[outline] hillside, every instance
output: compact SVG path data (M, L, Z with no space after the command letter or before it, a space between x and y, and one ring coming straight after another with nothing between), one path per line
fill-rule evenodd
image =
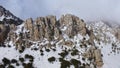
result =
M120 57L119 51L120 53L120 38L119 27L117 26L114 27L107 23L102 21L88 23L84 22L84 20L74 15L70 14L63 15L58 19L56 19L56 16L51 15L44 17L39 17L35 19L29 18L28 19L24 21L17 17L1 6L0 7L0 57L0 68L119 68L120 66L119 61L120 61L119 57Z

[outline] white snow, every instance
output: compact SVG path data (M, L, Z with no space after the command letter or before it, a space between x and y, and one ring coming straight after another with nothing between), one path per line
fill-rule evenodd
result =
M58 42L54 41L48 41L46 38L42 41L36 41L38 42L30 41L34 43L34 45L30 48L26 48L24 52L23 53L19 53L18 50L15 49L15 46L12 45L15 44L11 41L5 44L9 44L13 46L9 48L10 47L0 47L0 63L2 63L2 59L5 57L11 59L9 60L13 59L17 59L18 61L19 57L24 57L25 54L28 54L34 56L34 61L33 65L37 68L60 68L60 63L58 59L60 58L60 55L57 54L60 53L65 49L65 46L61 47L63 46L58 43L62 43L60 42L65 41L69 40L73 42L76 47L77 50L78 48L79 54L80 55L73 56L72 57L70 53L64 58L67 60L69 60L73 58L79 60L83 63L90 63L90 62L86 60L87 61L83 61L82 59L82 55L80 54L86 52L86 49L84 48L80 48L80 45L83 38L86 38L87 41L89 39L89 35L83 36L79 34L78 34L72 38L70 38L65 34L63 34L63 36L64 40L56 41ZM106 43L105 43L102 41L101 40L99 45L97 41L95 41L95 45L100 48L103 55L103 62L104 64L102 68L120 68L120 52L119 54L111 53L112 49L111 50L112 46L112 43L116 43L118 47L119 46L120 48L119 44L120 45L117 41L117 40L114 35L110 32L108 31L104 31L102 34L99 30L98 33L100 33L102 37L100 38L104 38L103 34L104 35L106 35L108 41L109 40L111 41ZM42 57L41 54L40 50L34 51L36 50L32 50L30 49L35 47L38 48L37 44L44 45L48 44L49 43L53 44L56 43L56 49L55 47L56 51L55 52L52 50L49 51L51 52L46 52L44 47L43 49L44 53L44 54ZM112 30L106 26L101 22L100 22L96 24L94 24L92 25L97 25L92 29L96 30L94 29L103 29ZM27 31L26 29L23 29L23 32L22 29L24 25L25 24L20 24L22 25L18 26L16 31L14 31L18 34L22 31L23 33ZM55 62L52 63L48 62L48 58L54 56L56 58ZM21 65L16 67L17 68L23 68L21 63ZM64 30L63 31L67 29L67 27L65 27L62 29L60 30ZM67 49L72 49L72 47L68 47ZM70 68L74 68L74 65L73 67L72 64ZM25 62L28 63L28 61ZM89 44L88 47L89 49Z
M2 22L5 17L3 14L0 18L0 22L1 20Z
M3 58L4 57L11 59L17 59L21 56L24 57L25 54L29 54L35 57L34 62L35 63L33 63L35 67L40 68L50 68L48 67L55 68L60 68L60 63L58 59L60 56L57 54L60 53L62 50L60 46L57 46L56 49L57 51L55 52L51 50L50 52L45 52L44 50L44 56L41 56L40 53L39 49L38 51L31 50L30 48L26 49L25 50L21 55L16 49L15 51L15 47L13 45L11 48L5 47L7 48L0 47L0 53L1 51L0 56L1 56L0 59L0 63L3 61L1 61ZM103 60L104 64L102 68L120 68L120 63L119 65L120 58L120 54L115 54L117 55L111 54L110 54L111 50L111 46L110 44L112 43L107 44L107 45L103 43L100 44L102 45L99 45L96 43L97 46L103 46L103 48L101 48L101 49L103 56ZM78 42L76 45L80 45L79 41L82 39L82 36L79 35L74 37L74 42L78 41L76 42ZM83 59L80 58L78 59L79 56L75 56L73 57L69 54L66 58L68 60L70 60L70 58L76 58L77 59L84 63L87 63L81 60ZM49 63L48 60L49 57L52 57L53 55L56 59L57 60L53 63ZM78 48L80 52L84 52L84 49L80 49L79 46L77 46L77 50ZM22 68L22 66L18 66L17 68ZM70 68L74 68L72 65ZM89 63L89 61L86 62ZM12 44L11 42L10 44ZM109 53L110 55L108 55Z
M102 50L101 50L103 54L103 61L104 63L103 68L120 68L120 54L115 54L111 53L113 54L109 53L111 52L111 45L109 44L107 45L102 45L104 46Z

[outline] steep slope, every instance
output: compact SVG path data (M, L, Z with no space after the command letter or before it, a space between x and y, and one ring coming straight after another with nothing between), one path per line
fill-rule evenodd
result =
M10 12L4 8L5 7L0 6L0 46L5 44L4 43L4 42L7 37L9 32L12 31L13 27L15 29L16 26L21 24L23 21L19 18L15 16Z
M94 22L87 24L83 20L78 17L74 15L69 14L63 15L57 21L56 16L51 15L44 17L38 17L38 18L34 20L31 18L26 19L28 20L23 21L15 16L13 14L6 10L2 7L0 7L0 13L1 17L0 18L2 23L0 25L0 41L1 45L0 50L0 68L9 68L13 67L18 68L119 68L119 61L120 53L119 55L120 49L119 34L118 29L119 27L114 28L102 21ZM11 19L15 21L16 22L6 21L6 19L11 20Z
M92 68L97 67L101 67L103 64L103 62L100 49L96 47L96 45L94 41L95 40L95 36L92 30L89 30L86 26L85 22L81 19L76 16L69 14L65 14L67 15L63 15L59 20L56 20L56 17L51 15L44 17L39 17L35 20L34 20L31 18L27 19L24 23L18 26L17 27L15 30L9 32L8 38L7 38L5 43L6 47L12 47L6 49L10 51L5 53L9 54L7 55L11 54L12 51L11 50L17 49L17 50L19 54L16 54L10 58L11 60L14 58L16 58L16 60L19 60L20 56L20 54L23 58L26 54L30 53L29 54L34 56L34 62L32 62L32 66L39 68L42 67L47 68L46 65L46 64L54 68L58 67L59 68L73 67L77 68L82 67L90 67ZM20 66L16 66L21 68L21 64L23 64L23 62L19 62ZM26 60L25 62L28 62L25 64L31 63ZM5 57L9 58L10 57L4 56ZM51 56L52 58L52 59L50 58ZM23 66L24 68L24 65L22 65ZM52 61L52 65L51 63ZM40 56L37 56L38 55ZM15 57L16 56L18 57ZM41 59L38 59L39 58ZM52 60L53 59L55 60ZM38 62L40 63L37 63ZM4 63L3 64L4 66ZM41 66L42 65L44 66Z
M12 24L19 25L24 21L19 18L15 16L10 12L7 10L2 6L0 6L0 20L1 22L0 23Z
M119 65L120 58L119 60L120 54L119 55L120 51L120 43L119 39L116 35L116 33L120 32L118 30L120 29L118 27L119 25L113 27L110 23L109 25L104 22L100 21L97 22L91 23L89 24L92 28L93 29L95 34L98 39L99 39L99 44L97 43L95 44L101 49L103 56L103 61L104 63L103 68L119 68L120 64ZM96 43L97 42L98 42L97 40ZM119 34L118 35L119 37Z

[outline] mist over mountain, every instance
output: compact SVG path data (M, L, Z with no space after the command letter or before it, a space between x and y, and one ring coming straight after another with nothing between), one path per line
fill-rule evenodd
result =
M12 12L17 16L23 19L25 19L29 17L35 18L40 16L55 15L59 18L62 14L64 14L68 13L76 15L83 19L87 21L96 21L100 20L111 21L119 23L120 22L119 17L120 19L120 13L119 15L120 9L120 1L118 0L91 0L93 1L87 0L60 0L61 1L57 0L49 0L51 1L45 0L35 0L37 1L29 0L1 0L0 3L2 5L6 8Z

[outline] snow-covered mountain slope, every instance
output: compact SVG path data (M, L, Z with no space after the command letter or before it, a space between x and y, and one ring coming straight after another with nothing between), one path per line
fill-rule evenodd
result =
M94 65L89 63L91 63L92 62L87 59L84 59L83 55L82 54L86 52L91 46L92 45L87 45L87 49L86 47L85 49L83 45L82 49L80 46L82 43L83 38L89 39L89 36L85 35L87 36L83 36L79 34L77 35L72 38L65 37L65 40L71 40L74 44L75 45L71 47L61 46L60 43L62 40L60 40L60 41L56 43L56 47L52 47L51 49L47 48L45 49L44 47L41 51L40 48L38 45L38 42L34 42L34 45L29 48L26 48L23 53L19 53L19 52L13 44L13 42L11 41L8 43L5 44L10 45L12 46L10 47L4 47L6 48L2 47L0 48L0 52L3 52L0 55L1 55L0 60L1 60L0 63L4 63L2 61L2 59L5 57L9 59L10 60L16 59L19 62L16 63L11 63L11 65L12 65L16 68L23 68L25 62L26 64L32 62L29 62L29 59L25 59L25 56L26 54L31 55L34 57L34 61L32 63L33 63L32 65L36 68L50 68L48 67L56 68L60 68L62 63L61 64L60 59L62 59L61 55L59 54L65 53L67 54L64 59L65 61L66 59L66 64L67 66L67 61L70 62L71 59L75 59L79 61L80 61L81 66L80 68L85 65L87 64L88 66L88 68L90 64L90 68L94 68ZM109 32L107 36L108 36L112 39L106 39L107 41L110 40L110 42L105 42L100 40L98 44L98 41L97 40L93 41L95 42L95 46L100 49L101 49L103 61L104 64L103 64L102 68L119 68L120 66L119 61L120 61L119 57L120 57L119 51L120 52L119 42L117 42L117 40L113 34L112 34L108 31ZM94 31L97 30L98 32L100 31L96 29L98 29L102 27L99 27L102 26L103 24L104 25L101 30L103 30L107 29L110 30L110 28L106 27L108 26L102 23L104 22L96 22L93 26L92 24L93 30ZM55 61L51 62L47 61L49 60L47 59L51 57L55 57ZM22 28L24 24L20 24L22 25L18 26L19 29L15 32L19 32L21 31L20 28ZM72 54L71 54L74 50L78 51L76 55ZM75 68L73 64L70 64L70 68ZM19 58L24 58L24 60L22 63ZM39 44L45 44L44 42L42 43L42 42ZM107 34L107 30L106 33L102 32L105 34ZM99 26L96 26L96 25L100 24L98 25L101 25ZM17 63L20 65L18 67ZM87 68L87 66L85 67L83 67L83 68ZM51 43L53 43L52 40ZM100 36L103 37L105 36ZM68 64L69 67L69 63Z
M31 55L34 57L34 61L32 62L34 67L37 68L50 68L48 67L56 68L60 68L62 63L60 62L62 59L62 58L64 55L62 57L62 54L65 54L65 58L63 59L67 62L68 62L72 59L75 59L79 61L81 65L81 67L84 66L84 62L85 64L87 63L89 64L90 62L86 59L85 61L83 58L81 54L82 54L83 51L83 54L85 50L84 48L80 48L79 43L77 43L75 47L66 47L59 45L59 41L58 43L55 44L57 44L56 47L52 47L51 49L45 48L44 47L41 51L37 45L39 44L36 43L32 46L30 48L26 48L24 52L23 53L19 53L19 51L15 49L15 46L7 47L3 48L5 47L1 47L0 50L1 53L4 49L4 51L1 55L3 56L0 57L0 61L1 60L5 57L9 59L9 60L16 59L20 65L21 66L16 66L16 64L10 64L16 67L17 68L23 68L23 65L21 64L26 63L32 63L27 59L26 58L24 62L20 62L19 59L19 58L23 57L23 59L26 54ZM79 41L82 40L82 36L77 35L79 36L74 37L74 43ZM51 57L55 57L55 61L51 62L47 61L49 60L47 59ZM74 66L73 65L68 63L68 65L65 65L65 66L69 66L70 64L70 68L74 68ZM9 43L9 45L13 45L13 43ZM73 51L77 52L74 54ZM1 63L3 63L2 60ZM64 67L64 63L63 65ZM63 66L62 68L64 68ZM92 64L91 65L92 67Z
M0 24L0 30L1 28L0 35L0 68L119 68L120 66L119 62L120 52L120 46L118 29L114 28L102 21L94 22L87 24L83 20L78 17L74 15L68 14L64 15L63 14L61 18L57 20L55 16L50 15L45 17L38 17L38 18L34 20L31 18L28 19L22 23L16 25L15 23L10 24L11 20L6 22L8 23ZM3 23L5 17L7 19L12 19L17 22L14 16L2 7L0 7L0 19ZM5 25L3 24L8 24L10 29L6 36L5 40L3 40L4 36L6 33ZM7 14L8 16L5 15Z
M0 20L1 22L0 23L4 23L3 22L9 24L13 24L11 23L18 25L22 23L24 21L19 18L13 15L10 11L6 10L3 6L0 6ZM10 23L8 23L8 22L9 22Z
M104 64L102 68L119 68L120 66L119 62L120 60L119 56L120 58L120 43L119 38L118 40L114 34L115 34L115 28L117 28L117 26L115 27L108 26L111 24L108 25L104 22L100 21L98 22L90 23L89 25L91 26L94 31L94 32L96 36L96 37L100 38L100 44L96 44L98 43L95 44L101 49L103 56L103 60Z

